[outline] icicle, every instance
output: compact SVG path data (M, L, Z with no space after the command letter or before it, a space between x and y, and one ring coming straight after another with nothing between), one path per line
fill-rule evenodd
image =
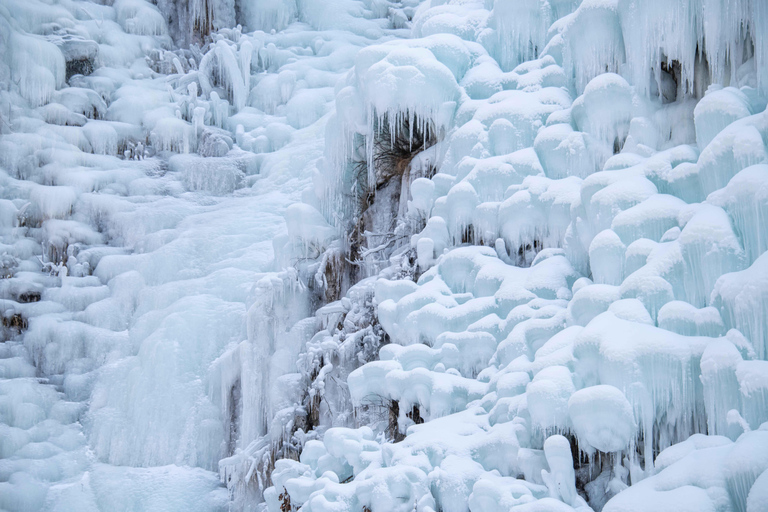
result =
M253 50L253 45L247 40L241 44L239 51L239 63L242 74L243 83L247 90L250 88L251 64Z

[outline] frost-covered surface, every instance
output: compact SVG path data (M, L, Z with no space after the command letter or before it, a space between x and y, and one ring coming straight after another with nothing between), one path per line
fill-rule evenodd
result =
M237 510L328 512L674 511L763 512L768 510L768 4L761 0L424 0L114 0L0 0L0 304L0 511Z

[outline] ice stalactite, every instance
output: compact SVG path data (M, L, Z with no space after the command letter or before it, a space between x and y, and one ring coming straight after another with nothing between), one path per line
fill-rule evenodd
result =
M504 71L508 71L520 64L537 58L546 45L547 31L553 20L552 9L549 2L545 2L538 0L531 0L522 2L509 2L495 1L488 22L495 32L493 45L488 51L495 56Z
M298 12L297 4L296 0L280 0L276 1L264 0L256 0L255 2L243 1L237 2L240 18L238 21L244 25L249 31L261 30L268 32L272 30L282 30L291 22L297 18Z
M234 108L239 111L245 106L248 92L243 78L245 73L250 73L250 56L244 55L252 52L252 45L246 43L240 50L240 60L238 61L231 47L223 40L219 40L211 51L206 54L201 61L198 76L201 86L201 91L204 96L209 96L214 90L214 86L219 84L223 85ZM220 120L217 124L221 126L223 124ZM223 117L228 117L228 111Z
M20 33L12 29L4 19L7 28L3 28L6 47L5 56L10 72L9 79L16 84L22 95L34 106L44 105L50 101L55 91L64 85L65 73L65 61L61 52L56 46L39 36Z

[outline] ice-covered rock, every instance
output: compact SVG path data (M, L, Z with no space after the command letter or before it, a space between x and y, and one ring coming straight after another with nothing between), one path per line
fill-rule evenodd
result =
M568 412L580 442L580 446L588 451L593 448L605 452L621 451L630 444L635 432L634 416L631 405L617 388L605 384L582 389L574 393L568 401Z

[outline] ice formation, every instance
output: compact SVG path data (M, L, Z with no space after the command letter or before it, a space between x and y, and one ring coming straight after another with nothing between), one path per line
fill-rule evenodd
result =
M0 0L0 510L8 511L512 512L768 511L768 1L753 0Z

